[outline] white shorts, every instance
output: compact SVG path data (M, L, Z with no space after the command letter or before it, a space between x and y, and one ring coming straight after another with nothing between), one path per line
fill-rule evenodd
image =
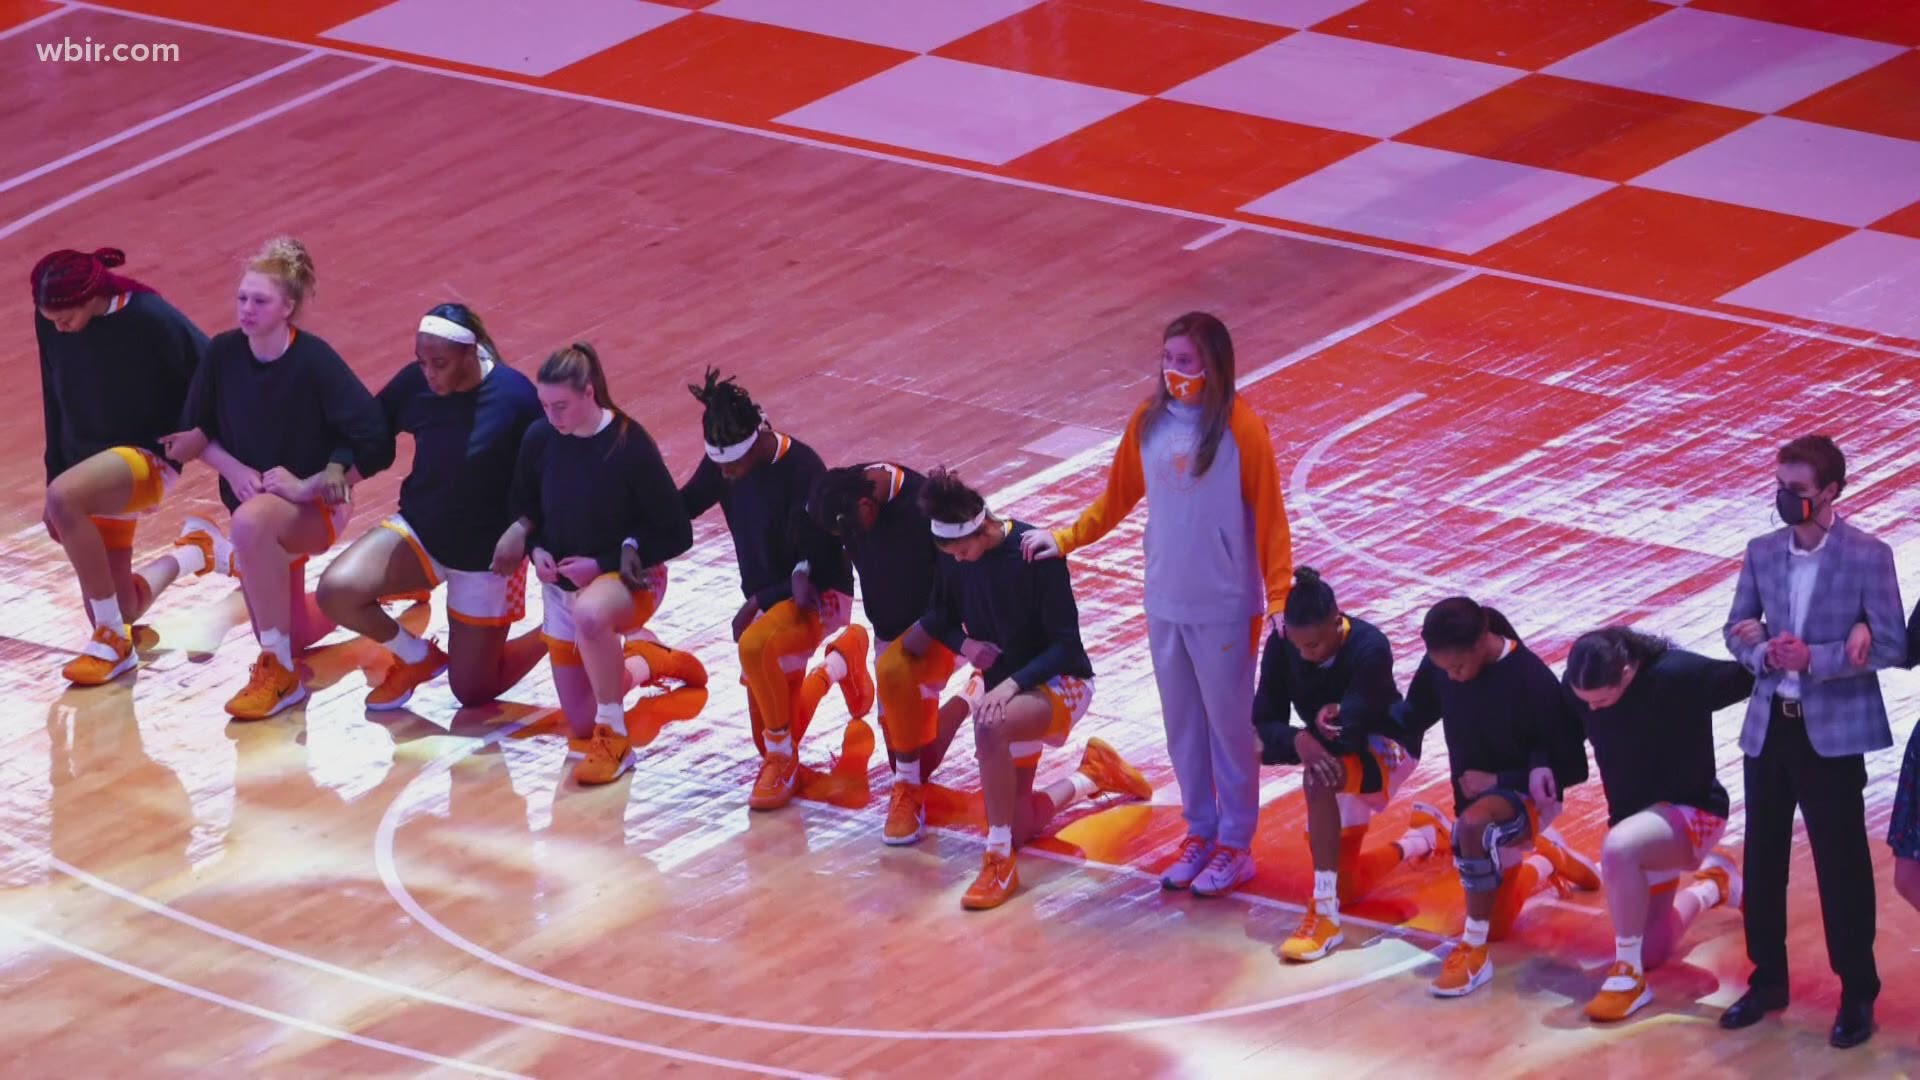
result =
M1365 768L1358 755L1346 755L1341 758L1347 777L1346 789L1336 795L1342 828L1368 824L1374 814L1384 810L1419 763L1400 743L1379 735L1373 735L1369 737L1367 753L1376 761L1382 778L1381 790L1373 792L1360 792Z
M1671 821L1677 816L1688 840L1694 871L1698 869L1724 836L1727 828L1726 819L1695 807L1676 804L1658 804L1647 812L1654 812ZM1656 888L1676 882L1684 874L1692 871L1669 870L1647 872L1648 884Z
M570 645L577 640L572 608L581 593L562 589L557 585L543 584L543 634L550 641ZM663 602L668 582L666 566L662 565L647 569L641 590L631 590L634 602L633 616L622 630L637 630L647 622ZM618 575L607 574L601 576L618 579Z
M426 550L410 525L401 515L395 514L382 521L381 526L400 535L414 552L432 588L444 582L447 586L447 604L450 618L470 625L492 627L509 626L524 616L526 596L526 565L524 560L512 576L503 577L490 571L466 571L445 567Z
M1062 675L1050 679L1041 687L1052 707L1052 720L1046 733L1038 739L1013 743L1008 746L1016 765L1026 768L1035 765L1044 749L1064 745L1074 727L1088 712L1094 692L1094 680ZM974 668L970 673L961 696L971 710L976 711L986 692L983 673Z

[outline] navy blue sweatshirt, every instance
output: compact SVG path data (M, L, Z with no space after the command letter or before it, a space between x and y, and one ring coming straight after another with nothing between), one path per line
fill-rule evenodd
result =
M1696 808L1724 818L1729 814L1729 796L1716 776L1713 712L1749 699L1755 677L1735 660L1714 660L1672 647L1642 665L1617 704L1595 711L1567 690L1568 703L1583 720L1607 798L1610 826L1661 801Z
M523 433L543 415L535 389L527 376L497 361L474 390L443 396L434 393L418 361L403 367L376 396L391 431L413 435L414 463L400 490L399 509L428 553L447 568L478 573L489 569L496 542L516 518L510 501Z
M900 637L927 610L940 553L932 536L930 522L918 503L926 479L911 469L894 465L900 477L899 489L881 506L872 529L843 541L843 547L858 574L860 592L868 619L880 641L891 641ZM869 464L862 469L881 467Z
M1077 608L1065 559L1027 560L1022 553L1020 537L1032 528L1024 523L1010 522L1004 542L973 563L963 563L942 553L929 606L918 625L957 654L965 637L991 644L1001 650L997 661L983 676L988 691L1009 678L1024 693L1060 675L1093 678L1093 671L1081 640Z
M634 539L643 564L654 567L688 551L693 534L668 468L650 435L638 423L617 414L606 427L590 437L561 435L542 417L528 427L519 450L512 496L513 513L534 525L528 548L544 548L557 562L575 556L595 559L603 573L618 573L624 541ZM571 592L572 584L563 574L560 587Z
M801 561L809 562L809 576L816 589L853 593L853 574L839 542L812 523L806 504L826 467L816 452L799 440L776 434L779 441L774 458L735 481L726 481L718 465L705 457L679 493L688 519L696 519L719 503L733 541L744 596L754 599L762 612L791 597L791 573Z
M1289 711L1296 711L1316 740L1334 755L1357 754L1366 749L1369 736L1379 733L1399 741L1404 737L1392 718L1392 707L1403 699L1394 678L1391 647L1384 633L1366 621L1350 617L1347 637L1330 661L1324 664L1307 663L1283 633L1270 633L1263 653L1253 708L1253 721L1262 741L1262 764L1295 765L1301 763L1294 744L1300 728L1293 726ZM1340 705L1340 738L1329 742L1312 723L1322 707L1336 703Z
M1417 753L1427 729L1440 722L1450 758L1456 813L1467 805L1459 780L1468 769L1495 774L1498 785L1525 794L1533 767L1549 766L1562 793L1588 778L1584 733L1579 719L1568 703L1568 696L1548 666L1517 640L1501 660L1486 665L1475 679L1465 683L1455 682L1426 656L1412 679L1406 699L1393 708L1406 745Z
M199 429L242 464L260 473L283 467L300 479L310 477L337 463L369 477L387 468L394 459L395 443L378 405L355 373L326 342L306 330L297 331L286 352L265 363L254 357L245 334L236 328L213 337L194 381L181 426ZM239 504L223 477L220 486L222 500L231 511Z
M34 319L39 348L46 443L44 461L48 483L71 466L115 446L136 447L164 457L158 439L181 430L181 417L192 382L209 345L206 335L184 315L155 293L135 292L119 310L94 317L77 333L62 333L36 311Z

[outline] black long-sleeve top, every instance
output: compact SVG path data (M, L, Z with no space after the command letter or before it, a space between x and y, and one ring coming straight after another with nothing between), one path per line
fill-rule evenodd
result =
M1584 722L1607 800L1610 826L1659 802L1694 807L1724 818L1729 814L1729 796L1715 774L1713 712L1749 699L1755 677L1735 660L1712 660L1690 652L1671 648L1643 664L1616 705L1595 711L1567 690L1568 702Z
M1078 612L1065 559L1026 560L1019 538L1032 528L1024 523L1010 522L1003 542L976 561L965 564L943 553L938 560L936 579L928 610L918 622L924 631L958 654L965 637L991 644L1001 650L998 659L983 676L988 691L1009 678L1024 693L1060 675L1091 678L1094 674L1081 640Z
M1369 735L1382 734L1401 742L1404 733L1393 723L1392 707L1403 699L1394 678L1391 648L1385 634L1367 621L1349 617L1347 636L1334 656L1324 664L1308 663L1282 632L1270 633L1263 652L1253 710L1253 721L1262 742L1262 764L1295 765L1301 763L1294 743L1300 729L1292 724L1290 712L1296 711L1314 737L1333 755L1357 754L1366 748ZM1340 738L1330 741L1312 723L1323 706L1339 703Z
M1467 804L1459 779L1468 770L1493 773L1499 786L1525 793L1533 767L1550 767L1561 793L1588 778L1583 728L1557 678L1541 659L1516 640L1505 656L1485 666L1477 677L1465 683L1453 681L1427 656L1417 668L1405 700L1394 707L1394 716L1408 747L1417 751L1427 730L1440 722L1449 755L1456 811Z
M88 457L115 446L136 447L164 457L158 439L181 429L180 420L196 373L207 350L208 338L193 322L157 294L136 291L118 310L93 317L79 332L62 333L36 310L34 318L39 350L46 442L44 460L47 482Z
M940 554L932 535L929 519L918 504L926 479L911 469L894 465L900 479L898 489L881 505L872 529L844 541L843 546L856 571L866 614L880 640L889 642L900 637L927 610Z
M277 467L306 479L334 463L357 470L364 479L392 465L396 444L379 407L357 375L324 340L305 330L296 331L286 352L269 362L255 359L244 332L233 330L214 336L197 374L184 411L182 428L198 428L244 466L262 473ZM220 485L222 500L231 511L239 504L224 477Z
M1920 603L1917 603L1911 614L1907 630L1907 643L1908 649L1905 661L1905 666L1910 669L1920 665Z
M799 440L776 433L779 442L773 459L736 480L726 481L718 465L705 457L679 493L688 519L696 519L719 503L733 541L744 596L754 599L762 612L791 597L791 574L802 561L809 563L809 578L817 589L853 593L853 574L839 541L811 522L806 504L826 467L817 453Z
M528 547L542 547L557 561L576 556L593 558L605 573L619 572L622 546L631 537L645 566L659 565L686 552L692 545L692 531L671 475L654 441L640 424L617 415L612 422L591 436L560 435L544 417L531 423L520 446L513 487L512 511L533 525Z
M520 446L527 428L543 414L535 388L525 374L495 362L475 389L443 396L435 393L417 361L402 368L375 397L392 432L411 434L415 445L412 467L400 488L399 509L428 553L446 567L475 573L489 569L496 542L515 518L511 498Z

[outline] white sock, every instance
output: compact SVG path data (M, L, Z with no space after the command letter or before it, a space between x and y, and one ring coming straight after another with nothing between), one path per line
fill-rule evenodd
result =
M597 703L595 720L596 724L607 726L617 734L623 736L627 734L624 711L620 701Z
M88 600L88 607L96 627L106 626L124 638L129 632L115 595L102 599Z
M844 657L836 651L829 651L827 655L823 666L830 680L836 684L846 679L849 673L848 665Z
M788 730L783 729L776 733L770 730L763 733L763 738L768 756L794 757L794 751L792 741Z
M895 761L895 782L917 785L922 783L921 776L920 762L917 757L909 761Z
M1616 937L1616 962L1628 964L1637 973L1643 971L1643 936Z
M987 835L987 846L988 850L1001 855L1011 855L1011 830L1009 825L990 826Z
M198 545L185 544L173 547L171 554L179 568L179 572L184 575L197 574L207 569L209 565L206 553Z
M1099 792L1099 787L1092 777L1077 771L1070 775L1069 780L1072 786L1072 795L1063 803L1056 807L1056 810L1062 810L1078 801L1090 799Z
M1463 937L1466 944L1472 947L1477 947L1486 945L1490 929L1490 922L1469 917L1465 923L1465 929Z
M283 631L269 629L259 632L258 639L262 651L273 654L286 669L291 671L293 666L290 640Z
M1402 855L1403 860L1412 860L1425 857L1434 851L1436 838L1432 826L1423 826L1417 829L1408 830L1396 843Z
M1338 871L1315 870L1313 880L1313 900L1315 905L1324 915L1338 915Z
M403 628L399 628L395 637L382 645L397 656L403 663L412 664L418 663L426 658L429 652L426 642Z
M1703 912L1723 903L1725 899L1717 882L1712 879L1701 877L1695 879L1682 889L1677 890L1673 907L1683 925L1689 924Z

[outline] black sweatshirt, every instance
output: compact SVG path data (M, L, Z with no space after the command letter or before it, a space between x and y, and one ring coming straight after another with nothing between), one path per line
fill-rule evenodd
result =
M1292 725L1290 711L1295 709L1314 738L1335 755L1356 754L1367 748L1369 735L1380 734L1400 741L1404 735L1392 720L1392 707L1403 699L1394 678L1391 649L1387 637L1372 624L1350 616L1348 636L1327 664L1307 663L1281 632L1271 633L1263 651L1253 709L1253 721L1262 742L1262 764L1295 766L1301 762L1294 746L1299 729ZM1312 723L1322 707L1335 703L1340 705L1340 738L1330 743Z
M511 498L518 455L525 430L543 415L535 389L527 376L497 361L475 389L445 396L435 394L417 361L400 370L376 397L391 431L414 436L413 466L400 488L399 509L430 556L451 569L474 572L488 570L496 543L515 518Z
M1001 651L996 663L983 675L988 691L1009 678L1024 693L1060 675L1091 679L1094 673L1081 641L1078 612L1065 559L1026 560L1019 538L1032 527L1011 521L1004 542L973 563L963 563L943 553L939 558L928 610L918 625L957 654L965 637L991 644Z
M1735 660L1714 660L1672 647L1640 668L1618 703L1600 711L1591 709L1569 690L1565 693L1576 714L1583 719L1608 804L1610 826L1659 802L1694 807L1724 818L1729 814L1729 797L1716 776L1713 712L1749 699L1755 677Z
M844 541L844 549L858 573L860 594L877 637L884 642L899 638L927 610L940 554L932 535L929 520L918 504L926 479L911 469L895 465L901 476L900 489L881 505L872 529Z
M705 457L679 493L688 519L696 519L718 503L721 507L733 541L744 596L753 598L762 612L791 597L791 573L801 561L809 562L809 578L817 589L853 593L853 576L839 541L816 526L807 513L807 501L826 468L817 453L796 438L775 434L779 442L774 458L739 479L727 482L717 464Z
M136 447L164 457L158 439L181 430L181 416L195 375L207 350L208 337L184 315L155 293L135 292L118 311L94 317L77 333L62 333L35 310L35 328L39 346L46 443L44 458L47 482L88 457L115 446Z
M181 427L199 429L243 465L260 473L282 467L303 480L336 463L369 477L390 466L396 445L378 405L355 373L324 340L305 330L298 331L285 353L266 363L255 358L244 332L232 329L214 337L193 383ZM220 487L223 502L232 511L239 503L223 477Z
M645 566L659 565L688 551L693 535L668 468L650 435L638 423L617 414L605 428L590 437L560 435L544 417L531 423L519 448L513 491L513 513L534 525L528 548L542 547L557 561L576 556L593 558L605 573L618 573L624 541L632 537ZM561 588L571 590L571 582L562 575Z
M1556 677L1539 657L1516 641L1504 658L1486 665L1475 679L1465 683L1455 682L1426 656L1417 669L1405 700L1394 707L1395 719L1403 731L1405 744L1417 753L1427 729L1441 722L1450 761L1456 813L1467 805L1458 781L1468 769L1495 774L1499 786L1526 794L1532 768L1549 766L1562 793L1588 778L1583 729Z

